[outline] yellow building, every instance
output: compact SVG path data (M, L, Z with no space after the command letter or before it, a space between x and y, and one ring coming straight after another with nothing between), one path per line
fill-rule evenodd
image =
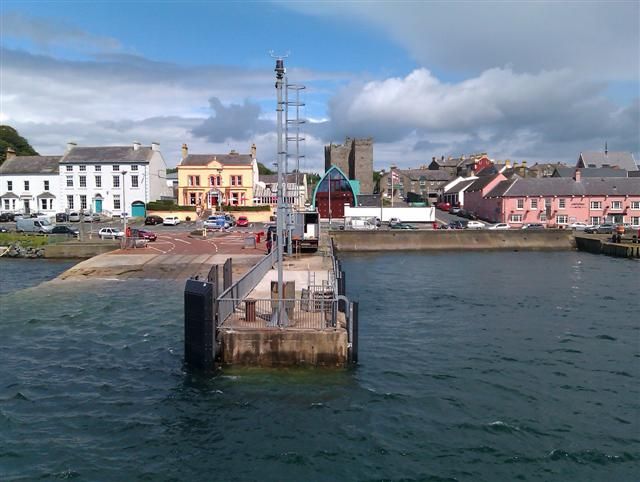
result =
M240 154L233 150L228 154L189 154L187 144L182 145L182 162L177 166L178 172L178 204L182 206L192 206L216 210L219 205L253 206L253 187L258 178L258 172L255 143L251 148L251 154Z

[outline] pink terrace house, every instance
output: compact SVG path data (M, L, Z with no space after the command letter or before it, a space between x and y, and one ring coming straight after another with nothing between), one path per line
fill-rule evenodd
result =
M581 178L580 169L577 169L573 178L518 178L508 179L500 173L488 179L479 179L467 190L465 207L474 212L481 218L489 221L507 223L512 227L516 228L528 223L541 223L549 227L563 228L575 222L584 222L590 224L598 224L606 222L627 223L636 226L640 225L640 177L620 178Z

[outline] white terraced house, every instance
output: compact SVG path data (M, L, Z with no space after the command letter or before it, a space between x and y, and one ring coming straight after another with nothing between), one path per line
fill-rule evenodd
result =
M6 212L28 214L38 212L49 216L53 215L61 209L59 194L59 162L62 156L17 156L13 148L8 148L5 162L0 167L0 212Z
M153 142L150 147L143 147L138 141L128 146L80 147L70 142L59 164L60 188L63 210L70 211L77 210L114 215L145 216L147 202L172 197L172 189L167 185L166 164L159 150L159 144Z

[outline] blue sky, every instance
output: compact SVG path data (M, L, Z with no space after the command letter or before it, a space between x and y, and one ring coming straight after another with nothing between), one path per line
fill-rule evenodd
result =
M345 136L373 136L376 168L383 168L392 163L414 168L436 156L488 152L493 159L574 162L580 151L601 149L607 140L610 150L640 152L640 69L639 2L456 2L139 2L37 2L4 0L1 5L2 51L0 70L1 120L19 129L42 154L57 154L70 139L84 146L158 141L169 165L175 165L183 141L194 152L246 151L256 141L259 159L268 164L275 157L273 63L267 52L286 53L290 81L306 85L304 116L309 117L305 146L306 170L321 170L324 143L342 141Z

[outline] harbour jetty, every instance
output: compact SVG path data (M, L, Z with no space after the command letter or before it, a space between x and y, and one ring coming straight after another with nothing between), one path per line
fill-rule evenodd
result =
M336 249L341 252L388 251L404 251L408 250L419 251L466 250L530 250L534 251L553 250L570 250L575 249L574 232L570 230L550 229L542 230L507 230L497 231L491 230L386 230L364 231L332 230L330 234L335 243Z
M640 245L636 237L635 241L630 239L624 239L619 243L614 243L610 241L609 237L604 238L595 236L584 235L582 236L576 236L576 245L579 250L597 254L602 254L615 257L630 258L640 258Z

